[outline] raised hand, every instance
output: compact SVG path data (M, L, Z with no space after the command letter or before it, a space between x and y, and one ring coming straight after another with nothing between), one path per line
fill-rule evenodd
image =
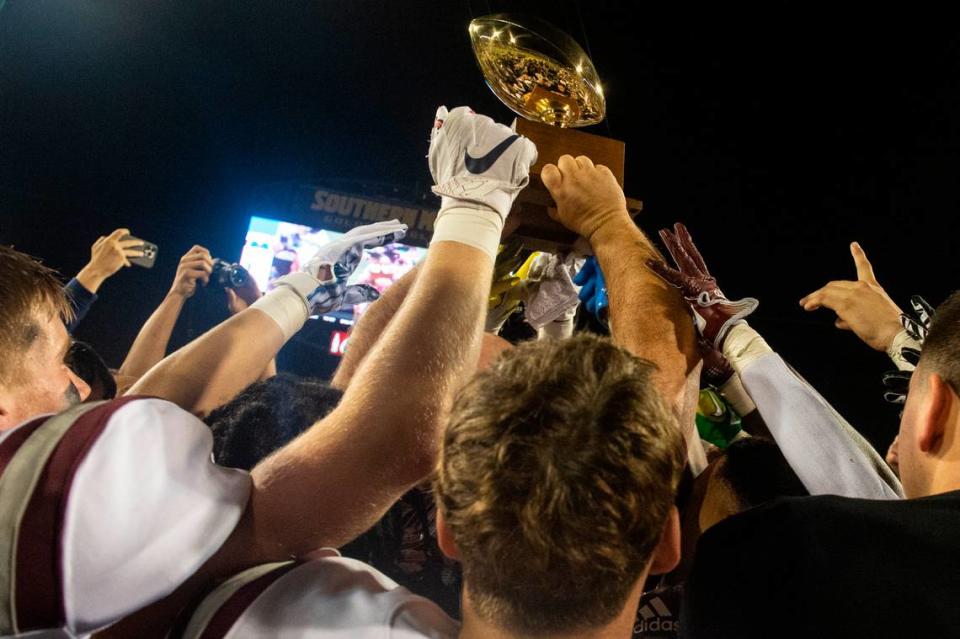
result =
M300 273L291 273L276 280L276 285L289 285L298 290L306 297L312 315L336 310L348 304L368 302L377 299L379 295L373 287L356 285L348 286L347 281L359 265L366 249L399 241L406 234L407 226L395 220L356 227L337 239L321 247Z
M202 246L194 245L180 260L173 283L170 290L170 295L188 299L195 294L198 281L206 285L212 272L213 260L209 251Z
M901 328L901 310L891 299L876 279L872 266L860 245L854 241L849 247L856 267L857 281L832 281L800 300L800 304L807 312L826 307L837 314L835 325L839 329L852 331L863 341L875 350L886 351Z
M542 168L541 177L557 205L556 212L551 214L567 228L589 241L598 230L612 221L630 219L623 192L609 168L603 165L595 165L591 159L585 156L574 158L568 154L560 157L556 165L548 164Z
M677 222L672 233L666 229L659 232L678 269L671 268L661 261L648 261L648 266L667 282L678 288L693 310L695 323L703 338L712 346L719 349L731 327L742 321L756 309L759 303L755 298L745 298L735 301L729 300L718 287L716 280L711 274L685 226Z
M87 265L77 274L77 279L90 293L96 293L104 281L123 268L131 266L129 258L143 256L142 241L137 239L122 239L130 234L129 229L121 228L113 231L109 236L100 236L91 248L91 258Z

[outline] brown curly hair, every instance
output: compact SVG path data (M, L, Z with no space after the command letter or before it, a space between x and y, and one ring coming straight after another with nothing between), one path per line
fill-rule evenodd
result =
M684 462L684 444L675 418L650 381L656 366L633 355L604 338L581 334L567 340L530 342L504 354L492 369L479 374L457 394L444 438L435 485L437 499L462 560L465 580L473 608L488 622L521 634L532 635L597 627L612 621L622 610L628 596L656 548L669 513Z

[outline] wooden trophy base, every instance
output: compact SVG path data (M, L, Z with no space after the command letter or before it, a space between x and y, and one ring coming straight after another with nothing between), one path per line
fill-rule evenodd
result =
M571 129L562 128L528 120L518 119L516 126L517 132L535 143L538 150L538 160L531 168L529 185L519 193L506 224L513 229L511 234L522 238L527 248L554 252L571 246L579 237L550 217L550 209L555 209L555 205L540 176L543 166L550 163L556 164L560 156L567 154L574 156L586 155L596 163L609 167L622 189L624 180L625 144L620 141ZM643 209L642 201L627 197L627 206L632 217Z

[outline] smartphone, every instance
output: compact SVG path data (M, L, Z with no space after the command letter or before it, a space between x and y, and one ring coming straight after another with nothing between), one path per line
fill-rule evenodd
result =
M157 245L130 235L126 235L122 240L137 240L143 243L141 246L144 254L140 257L133 257L129 258L131 263L148 269L153 267L156 260L158 249Z

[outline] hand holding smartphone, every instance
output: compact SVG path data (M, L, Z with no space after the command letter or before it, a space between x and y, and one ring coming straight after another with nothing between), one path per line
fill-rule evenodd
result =
M130 263L146 268L152 268L155 263L159 247L155 244L145 240L142 240L131 235L126 235L121 240L137 240L142 242L142 246L143 255L139 257L133 257L129 258Z

